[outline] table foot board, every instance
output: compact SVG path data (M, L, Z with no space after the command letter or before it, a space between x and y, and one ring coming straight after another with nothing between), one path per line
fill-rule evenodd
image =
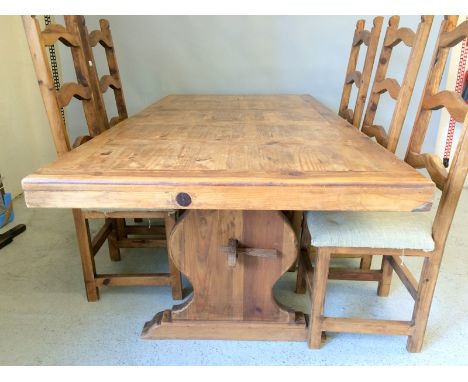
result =
M307 327L305 318L302 313L296 313L295 321L287 323L270 322L260 321L212 321L206 320L202 321L190 320L172 320L172 311L166 310L155 315L153 319L145 324L144 328L141 335L141 339L199 339L240 340L257 340L280 341L306 341L307 335Z

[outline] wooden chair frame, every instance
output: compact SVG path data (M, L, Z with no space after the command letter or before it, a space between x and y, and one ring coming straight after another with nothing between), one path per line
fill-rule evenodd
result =
M309 325L308 343L312 349L320 346L322 332L327 331L401 335L408 336L407 350L411 352L421 351L431 305L446 241L468 170L468 106L458 93L449 91L438 91L450 49L468 36L468 20L457 26L458 16L446 16L443 20L422 98L420 103L405 160L415 168L426 168L438 188L442 190L442 195L433 224L432 233L436 248L429 252L411 249L339 248L334 247L304 248L301 254L297 281L298 285L305 284L311 293L311 311ZM378 296L388 296L393 272L394 270L415 301L412 317L410 321L378 320L326 317L323 311L327 279L365 281L378 281ZM439 157L430 154L420 152L428 126L432 111L445 107L455 120L464 124L452 165L448 174ZM361 255L365 253L372 255L379 254L383 256L380 270L343 269L329 268L331 254ZM402 263L401 256L423 256L424 260L419 282ZM310 234L306 227L304 237ZM314 259L315 265L311 266Z
M363 122L362 131L370 137L375 137L378 143L379 143L390 151L395 153L403 125L411 99L414 87L433 21L433 16L422 16L416 32L414 32L409 28L399 28L400 16L392 16L389 21L389 25L386 32L369 100ZM410 55L402 83L400 85L397 80L393 78L387 78L386 75L394 47L402 42L411 49ZM381 95L387 91L391 98L396 101L394 110L388 130L379 125L374 125L374 120L378 107Z
M65 16L65 26L53 23L42 30L35 16L23 16L23 22L38 82L54 140L57 153L59 157L108 129L110 125L108 121L92 53L83 16ZM94 257L107 239L110 257L114 261L120 260L120 248L162 247L167 245L166 239L175 225L175 211L117 211L109 212L74 209L73 214L81 258L85 285L88 301L97 301L99 297L99 287L106 286L141 285L171 285L173 298L182 299L181 276L169 257L170 273L126 274L97 274ZM77 83L65 83L58 92L54 86L45 47L56 43L59 40L71 49L77 79ZM60 109L68 105L73 97L79 99L82 103L90 135L78 138L72 147ZM122 223L126 217L137 218L163 218L166 226L149 228L140 226L126 226ZM93 239L91 237L88 219L105 219L104 224ZM116 87L116 80L105 77L104 83ZM129 238L128 235L147 235L142 238ZM127 114L120 114L126 107L118 107L119 117ZM123 100L123 94L119 94L119 99Z
M373 19L373 28L369 31L364 29L365 25L365 20L359 20L356 26L349 59L346 73L344 86L338 114L356 127L360 128L363 113L368 91L371 76L381 31L383 20L383 16L379 16ZM360 50L362 44L366 45L367 49L363 68L361 72L356 69ZM359 89L353 111L349 107L349 102L353 84Z
M338 114L359 129L366 100L371 76L381 31L383 20L382 16L374 17L373 24L371 31L365 30L365 20L358 20L354 34L351 50L346 73L344 86ZM301 224L303 224L303 211L296 211L294 215L294 226L300 242L301 240ZM362 43L367 47L365 60L362 72L356 69ZM354 110L349 108L349 102L352 90L353 84L358 88ZM360 269L369 269L372 257L368 256L355 256L361 258ZM296 289L296 293L304 293L304 288L301 283ZM290 271L296 270L296 264L294 264Z
M386 31L370 96L362 126L362 132L371 137L375 137L376 141L390 151L394 153L397 147L417 77L433 21L433 16L422 16L416 32L414 32L409 28L399 28L400 16L392 16L389 20L389 25ZM396 79L386 77L387 71L394 47L402 42L411 49L410 55L401 86ZM379 125L374 125L374 120L378 107L381 94L389 93L390 97L396 101L391 121L388 130ZM372 256L362 256L360 268L367 271L371 268Z

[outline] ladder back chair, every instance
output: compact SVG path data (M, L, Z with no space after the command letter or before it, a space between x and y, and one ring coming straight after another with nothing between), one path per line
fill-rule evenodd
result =
M431 28L433 19L433 16L422 16L416 32L414 32L409 28L399 28L400 16L392 16L389 21L389 25L386 32L374 80L362 126L362 131L370 137L375 137L376 141L390 151L394 153L396 150L411 98ZM411 49L411 50L403 80L401 84L395 79L386 77L387 71L394 47L402 42ZM374 125L375 116L378 108L380 96L386 92L395 101L395 105L391 121L387 130L379 125Z
M308 251L301 251L298 283L305 282L311 294L311 307L308 340L310 348L320 347L322 331L404 335L408 337L407 350L411 352L421 351L428 318L445 245L468 170L468 106L458 93L450 91L438 91L450 49L468 36L468 20L456 27L458 16L446 16L443 20L435 50L405 158L406 162L417 168L426 168L435 185L443 192L433 222L421 213L416 212L402 213L308 212L306 218L311 246ZM411 320L405 321L326 317L323 311L327 280L378 281L378 296L388 296L393 270L415 301ZM464 123L452 164L448 173L440 158L432 154L420 152L428 128L432 110L445 108L456 121ZM329 268L331 254L351 252L383 255L381 270L357 270ZM419 282L402 261L402 256L418 256L424 259Z
M383 16L379 16L373 19L373 28L369 31L364 29L365 25L365 20L358 20L354 34L350 55L346 72L345 81L339 108L338 114L359 129L367 96L371 76L381 31L383 20ZM366 55L362 72L356 69L357 67L360 50L363 43L367 48ZM358 88L354 109L350 109L349 105L353 84Z
M102 114L104 120L107 121L108 117L103 96L110 87L113 91L114 97L118 115L113 117L108 120L108 126L111 127L128 118L128 114L125 101L121 79L114 47L114 44L108 20L104 19L99 19L100 29L88 32L84 16L80 15L74 16L65 16L66 20L71 20L77 23L79 32L84 42L84 55L88 62L91 62L90 72L93 79L92 83L96 84L94 88L96 95L96 107ZM164 243L157 236L153 237L153 233L158 233L158 227L150 228L146 229L142 226L127 226L125 218L115 219L118 240L117 244L121 243L124 244L124 248L138 248L145 245L157 247ZM109 74L104 74L99 78L95 61L93 50L98 44L104 47ZM169 234L174 224L174 217L177 211L151 211L144 216L147 218L163 218ZM176 283L180 284L180 276L175 276L177 271L170 258L168 258L171 272L176 278ZM181 292L177 290L172 294L175 299L181 299ZM134 223L141 223L144 219L141 217L133 217ZM134 234L139 235L139 239L129 240L129 235ZM146 240L141 237L142 235L147 235ZM131 217L132 213L130 211L127 217ZM120 260L120 256L113 259Z
M344 86L340 103L338 114L356 127L360 128L362 116L370 82L383 21L383 16L374 17L373 24L371 31L365 30L365 20L358 20L353 37L352 45L346 73ZM298 240L302 243L302 237L301 227L304 223L303 211L294 211L292 220ZM367 47L364 64L362 72L357 70L358 59L361 48L363 44ZM358 88L354 109L350 109L349 105L353 84ZM370 267L371 258L367 257L361 257L361 268ZM296 288L296 293L302 293L306 290L298 284ZM297 264L293 264L289 271L294 271Z
M86 142L109 128L104 103L101 110L96 100L102 97L99 86L93 79L97 79L97 73L90 69L95 68L93 56L88 56L90 49L87 38L80 27L80 19L75 16L65 16L65 25L51 24L42 30L35 16L23 16L23 22L39 86L51 129L58 157L65 155L75 147ZM162 247L166 245L165 237L168 236L175 224L175 214L171 211L93 211L73 209L74 220L82 264L85 285L88 301L97 301L99 297L99 288L104 286L147 285L171 285L173 298L182 299L182 291L180 274L169 257L170 273L120 274L97 274L94 257L105 242L108 241L110 258L115 261L120 260L120 248ZM51 68L45 49L59 41L70 48L74 64L77 82L63 84L59 90L55 89L52 77ZM81 100L90 136L79 137L71 146L65 123L60 110L67 106L73 97ZM119 235L117 223L126 217L149 217L165 219L165 227L152 227L150 230L157 238L127 238L128 234L138 235L147 233L148 228L139 226L126 227L125 237ZM105 219L104 224L93 239L90 234L89 219Z
M362 132L371 137L375 137L376 141L390 151L394 153L397 147L419 70L433 21L433 16L422 16L416 32L406 27L399 28L400 16L392 16L389 20L389 25L386 31L367 107L362 125ZM401 86L396 79L386 77L387 71L394 48L402 41L411 50ZM392 118L387 130L380 125L375 125L374 121L381 97L386 91L395 102ZM372 256L362 256L360 269L371 269Z

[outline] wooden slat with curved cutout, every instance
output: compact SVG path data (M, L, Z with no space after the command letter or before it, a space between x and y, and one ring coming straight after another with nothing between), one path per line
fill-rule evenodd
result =
M73 97L74 97L80 100L87 100L91 98L91 93L89 88L84 86L77 83L65 83L57 93L56 97L60 108L67 106L70 102Z
M447 32L443 33L440 38L439 47L442 48L453 47L459 43L466 38L468 38L468 20L462 23L452 30Z
M99 42L103 47L108 48L112 48L113 46L113 42L109 35L103 31L99 30L95 30L89 33L89 40L91 47L95 47Z
M121 89L121 84L119 80L110 75L103 75L99 81L101 93L105 93L110 86L113 90L117 89Z
M74 148L78 147L87 142L91 140L94 137L87 135L83 136L80 136L76 138L74 142L72 147Z
M41 33L41 37L43 44L47 46L53 45L59 40L67 46L70 47L76 47L80 46L78 39L63 26L58 24L49 24Z
M409 47L413 47L414 41L416 35L410 28L401 28L391 32L387 36L384 43L384 47L393 47L397 45L402 42Z
M443 107L445 107L449 113L456 121L461 123L464 121L465 117L468 112L468 105L458 93L453 91L442 91L433 95L427 96L424 98L423 107L430 110L437 110Z
M438 188L442 191L448 176L448 173L441 160L437 155L433 154L426 153L420 154L412 152L409 152L406 158L407 163L416 168L425 168Z
M339 113L339 115L347 121L352 124L353 122L353 112L351 109L347 108L348 109L342 110Z
M361 72L356 70L346 76L346 84L351 84L353 83L359 88L361 84L361 76L362 76Z
M371 32L367 30L363 30L361 31L355 35L353 42L353 46L357 46L363 43L367 46L369 45L370 40L371 36Z
M370 138L375 137L376 141L381 145L386 148L388 144L388 136L386 131L382 126L378 125L363 125L362 132L369 136Z
M116 125L122 121L123 119L119 118L121 117L116 116L114 117L112 117L109 122L109 125L112 127Z
M395 100L397 99L400 91L401 86L400 85L396 79L391 78L387 78L382 81L376 82L374 89L374 91L378 93L378 94L382 94L387 91L388 91L389 95Z

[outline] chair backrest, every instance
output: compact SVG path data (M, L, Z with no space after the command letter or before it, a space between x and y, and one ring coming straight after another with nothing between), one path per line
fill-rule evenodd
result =
M443 250L446 240L466 177L468 168L468 105L459 94L453 91L439 91L440 85L450 49L468 37L468 20L457 26L458 16L446 16L442 22L431 64L406 154L405 161L416 168L426 168L433 181L442 192L441 198L433 225L433 235L437 250ZM431 117L432 111L446 107L449 114L458 122L464 123L452 164L448 173L440 158L433 154L421 153L422 148Z
M102 75L99 80L99 85L100 91L103 95L110 87L113 91L118 113L118 116L111 118L109 122L110 126L112 126L125 119L129 117L128 116L121 80L115 52L114 44L111 33L108 20L104 19L100 19L100 29L91 31L88 35L88 39L90 47L93 48L100 44L105 50L106 58L109 70L109 74ZM80 29L83 33L87 33L85 22L83 16L75 16L77 20ZM92 50L88 54L85 51L85 55L88 55L90 60L94 60Z
M379 16L373 19L373 26L371 31L365 30L365 20L358 20L353 39L351 51L348 63L343 91L338 114L359 129L361 121L375 58L381 31L383 21L383 17ZM360 49L362 44L367 45L367 50L363 67L362 72L356 69L358 61ZM353 110L349 108L349 102L353 84L358 88L358 92Z
M106 129L100 116L95 110L94 102L87 62L83 54L82 43L76 23L69 21L65 27L58 24L50 24L42 31L36 16L22 16L23 23L32 58L33 64L49 122L58 156L62 155L71 150L70 139L60 110L67 106L74 97L82 101L83 108L90 136L96 136ZM59 90L55 89L52 74L52 69L45 50L47 46L53 45L59 41L70 48L75 65L75 70L77 81L63 84Z
M400 16L392 16L389 21L389 25L386 32L374 80L362 126L362 131L370 137L375 137L378 143L385 147L392 152L396 150L405 118L412 95L414 86L419 70L433 20L433 16L422 16L416 32L414 32L409 28L399 28ZM386 77L387 71L394 47L401 42L412 49L411 50L403 80L401 85L396 79ZM395 106L390 124L387 130L379 125L374 125L374 121L381 95L387 91L391 98L396 101Z
M90 87L93 94L93 104L96 112L104 129L108 129L110 127L107 114L103 96L102 95L100 83L94 58L92 48L90 44L84 16L70 15L65 15L64 17L65 25L70 27L75 26L79 35L82 51L87 64L90 82ZM73 56L73 62L75 67L80 65L79 57Z

